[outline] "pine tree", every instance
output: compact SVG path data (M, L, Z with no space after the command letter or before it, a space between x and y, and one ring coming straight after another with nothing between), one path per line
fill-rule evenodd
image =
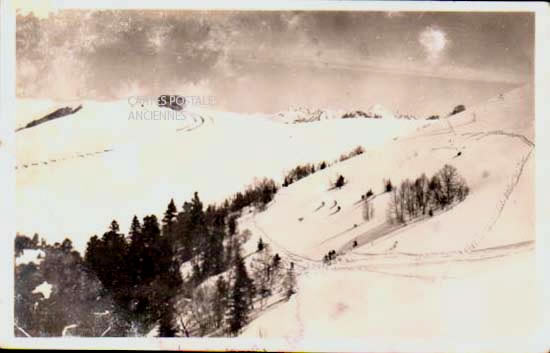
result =
M228 232L229 236L232 236L236 234L237 232L237 217L234 215L233 215L229 217L228 222Z
M140 223L139 220L136 215L134 215L129 232L130 242L131 244L136 243L140 240L142 233L142 228Z
M385 192L391 192L393 190L393 186L391 181L389 178L386 182L385 180L384 186L385 188Z
M169 204L168 203L167 209L164 214L164 217L162 221L163 226L162 228L163 234L167 235L172 233L173 229L173 224L177 214L177 210L173 200L172 198Z
M138 253L134 255L137 256L139 260L139 267L135 269L141 276L141 281L150 282L158 271L157 268L157 260L160 256L157 245L160 237L160 229L158 221L155 215L150 215L143 218L141 238L138 244Z
M38 248L39 244L39 237L37 233L35 233L32 239L32 245L34 249Z
M88 268L93 271L97 273L101 272L103 267L102 260L102 254L104 253L103 244L100 240L96 234L88 241L85 253L85 263Z
M337 180L335 184L335 187L340 188L345 185L345 180L343 176L344 175L340 175Z
M276 253L273 258L273 266L274 268L278 268L281 262L281 259L278 253Z
M114 219L110 225L108 232L104 233L101 239L100 253L95 255L100 258L101 268L97 269L98 276L102 282L106 287L115 291L115 298L125 290L125 287L128 283L127 258L128 246L123 234L119 233L119 225Z
M257 249L258 252L261 252L264 248L264 244L262 239L261 236L258 242Z
M216 289L214 297L214 317L216 328L220 328L222 326L228 304L228 294L229 290L227 282L224 280L223 276L219 276L216 282Z
M132 285L134 286L140 283L143 277L143 266L145 248L145 244L143 240L142 227L140 222L136 215L134 215L129 232L129 251L127 260L129 265L132 269L131 273L131 277Z
M192 200L184 203L182 210L177 217L175 234L177 245L181 248L182 260L184 262L189 260L195 256L202 254L202 248L207 238L207 227L205 214L203 210L203 205L196 191Z
M200 249L201 251L201 271L200 278L203 278L220 273L224 270L224 250L223 241L224 235L222 227L217 227L214 229L208 230L204 237L206 238Z
M230 334L237 335L247 322L250 309L250 300L251 302L250 293L251 281L248 275L246 267L243 259L239 252L237 255L234 267L235 277L231 293L229 304L229 314L228 321Z

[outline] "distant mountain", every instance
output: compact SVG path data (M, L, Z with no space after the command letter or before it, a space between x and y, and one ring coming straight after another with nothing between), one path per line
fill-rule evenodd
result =
M390 111L390 110L383 106L379 104L375 104L368 109L367 113L372 116L378 117L386 119L394 119L396 118L393 112Z
M291 123L300 123L334 119L364 118L373 119L395 119L416 120L417 118L411 115L395 114L380 104L375 104L366 111L360 110L353 110L347 111L343 110L313 109L301 106L288 108L288 110L279 112L271 117L272 120L288 124Z
M272 119L279 122L287 123L298 123L320 121L320 120L337 119L341 118L341 112L335 111L337 112L324 109L313 109L306 107L300 106L295 107L290 107L288 110L280 112L271 117Z

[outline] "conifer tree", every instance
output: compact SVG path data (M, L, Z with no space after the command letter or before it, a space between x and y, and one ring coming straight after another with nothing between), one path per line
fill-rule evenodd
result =
M171 235L171 234L173 230L173 224L177 214L177 210L173 199L172 198L169 204L168 203L167 209L164 214L164 217L162 221L162 231L164 235Z
M214 312L214 319L216 328L220 328L222 326L228 304L228 298L229 290L227 282L224 280L223 276L219 276L216 282L216 289L214 297L214 306L213 304Z
M258 252L261 252L264 248L264 244L262 239L261 236L258 242L257 249Z
M203 278L220 273L224 270L224 252L223 239L224 235L222 227L217 227L208 231L205 236L207 240L203 242L201 250L201 278Z
M102 257L101 264L101 268L97 269L98 276L102 282L106 287L115 291L115 297L123 291L123 287L128 284L127 269L127 244L123 235L119 233L120 228L115 219L110 223L109 231L105 233L101 239L103 250L98 256Z
M252 282L248 275L244 261L240 253L237 253L234 267L235 277L231 292L229 304L229 314L228 321L230 334L237 335L247 322L249 313L250 311L251 291L250 291Z
M129 233L130 241L131 244L137 243L140 239L142 234L142 228L140 223L139 220L135 214L134 216L131 225Z

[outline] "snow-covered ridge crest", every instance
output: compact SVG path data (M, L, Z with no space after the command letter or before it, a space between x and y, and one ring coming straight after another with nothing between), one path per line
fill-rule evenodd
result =
M287 110L276 113L270 118L275 121L288 124L291 123L298 123L311 122L334 119L364 118L371 119L397 119L416 120L416 117L406 114L395 114L389 109L380 104L374 104L366 110L357 109L345 110L342 109L336 110L325 108L318 108L316 109L303 106L291 107Z

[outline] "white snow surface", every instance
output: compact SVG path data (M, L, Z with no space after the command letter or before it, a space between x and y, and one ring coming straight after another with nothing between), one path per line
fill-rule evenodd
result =
M284 338L297 347L307 339L374 338L397 342L439 340L438 349L453 347L450 343L471 342L490 344L506 351L506 342L521 343L533 338L541 322L537 307L541 303L535 279L534 160L534 120L532 87L526 86L446 119L421 126L414 132L380 148L338 164L295 183L279 192L267 210L247 219L244 225L296 262L301 274L298 278L298 293L290 301L271 310L250 324L244 333L247 337ZM406 178L414 179L423 172L430 176L446 163L454 165L470 186L470 193L465 201L444 212L393 229L386 223L386 211L390 195L382 193L383 178L390 178L395 186ZM362 219L361 195L371 188L374 192L375 218L367 222ZM339 255L334 265L326 266L321 263L322 256L334 248ZM346 176L347 184L341 189L329 189L338 174ZM342 210L329 209L336 201ZM353 240L358 240L358 247L351 249ZM287 317L283 325L277 318Z
M382 145L396 136L402 136L419 126L419 122L377 121L365 119L329 120L303 124L289 125L276 123L259 114L249 115L210 111L191 111L177 120L129 120L130 114L138 111L125 100L114 102L80 102L83 108L74 114L16 132L17 231L24 234L38 233L50 242L71 238L76 249L83 250L88 239L95 234L102 235L114 218L118 221L123 231L127 231L134 213L139 217L153 213L160 217L172 197L179 208L197 190L204 203L219 202L253 182L255 178L271 177L281 182L284 173L299 164L328 162L360 145L367 149ZM18 112L29 111L34 101L20 100ZM17 120L28 121L42 117L47 110L41 109L40 115L22 116Z
M462 350L460 344L493 344L494 350L508 350L512 343L532 342L542 319L538 310L540 299L535 276L534 137L533 87L527 85L453 116L435 121L395 119L329 119L303 124L280 124L263 115L245 116L238 114L202 111L191 114L187 120L171 122L128 121L125 103L87 103L70 119L60 119L17 133L18 164L109 148L112 152L17 170L18 232L37 233L49 240L61 240L69 234L80 250L90 235L104 231L113 217L126 229L133 214L155 213L159 216L172 196L180 204L197 189L205 202L221 200L261 175L281 179L283 172L301 163L329 161L361 144L367 153L333 165L280 190L264 212L247 212L239 220L239 229L252 232L243 252L252 253L260 236L274 252L295 263L299 292L288 301L274 306L251 322L243 332L244 337L283 338L293 349L309 339L318 341L343 339L380 340L387 342L434 342L436 350ZM445 211L398 228L388 226L385 214L390 195L383 193L383 179L390 178L395 186L406 178L413 179L425 172L429 177L447 163L455 166L471 188L466 200ZM374 218L366 223L362 216L361 195L373 189ZM323 265L322 256L334 248L339 256L331 266ZM347 181L341 189L330 188L340 173ZM55 138L70 135L67 143ZM335 202L342 209L330 208Z
M40 263L44 258L45 254L42 250L34 249L24 249L21 255L17 256L15 260L16 266L23 264L28 264L32 262L36 264L40 264Z
M48 299L50 296L52 289L52 285L50 284L46 281L44 281L34 289L32 293L40 293L43 295L45 299Z

